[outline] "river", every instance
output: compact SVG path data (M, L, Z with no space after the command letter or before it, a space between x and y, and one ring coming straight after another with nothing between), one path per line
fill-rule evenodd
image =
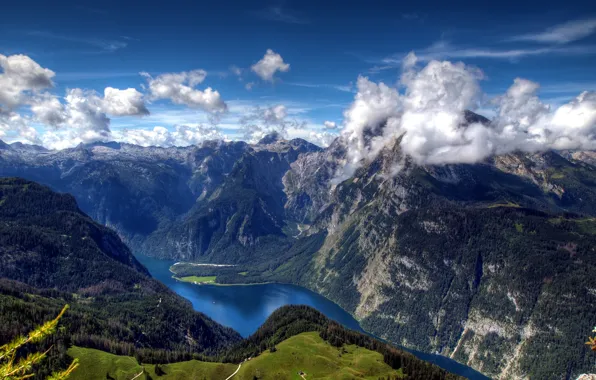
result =
M136 254L137 259L148 269L152 276L192 303L194 309L207 315L214 320L223 325L233 328L245 337L255 332L274 310L284 305L293 304L299 304L311 306L330 318L353 330L365 332L351 315L335 303L320 295L300 286L285 284L269 284L226 286L208 285L196 285L175 280L169 270L174 261L157 259ZM485 380L489 378L466 366L443 356L411 351L420 358L436 364L449 371L466 377L473 380Z

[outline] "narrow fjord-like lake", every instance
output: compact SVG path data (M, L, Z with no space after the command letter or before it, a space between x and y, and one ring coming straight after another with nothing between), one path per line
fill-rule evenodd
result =
M136 254L137 259L148 269L152 276L192 303L194 309L205 314L222 325L228 326L239 332L242 336L246 337L255 332L274 310L282 306L292 304L298 304L311 306L330 318L353 330L364 332L357 321L347 312L335 303L320 295L302 287L286 284L267 284L228 286L206 285L196 285L175 280L169 270L174 261L157 259ZM439 355L427 354L419 352L412 352L418 357L436 364L449 371L466 377L473 380L479 379L484 380L489 379L471 368Z

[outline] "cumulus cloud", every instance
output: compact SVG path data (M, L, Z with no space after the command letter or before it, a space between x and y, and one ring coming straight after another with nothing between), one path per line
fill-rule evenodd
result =
M107 141L111 136L110 125L110 121L103 109L101 100L92 92L81 90L83 89L69 89L65 98L66 102L65 110L66 118L65 125L73 135L73 137L81 142L86 143L97 141Z
M143 100L143 94L133 88L122 90L110 87L104 89L104 97L102 100L102 107L105 112L115 116L146 115L150 114Z
M47 131L42 140L45 146L55 149L61 149L74 146L80 143L88 143L98 141L107 141L113 138L108 114L119 116L128 115L144 115L148 113L143 101L141 93L134 89L121 90L109 87L104 90L104 97L99 96L96 92L83 90L79 88L69 89L64 97L65 103L61 103L56 97L46 94L32 100L31 111L39 122L56 127L56 131Z
M65 116L64 108L58 97L55 96L48 93L44 93L31 99L30 104L31 110L38 121L46 125L57 128L65 122L66 114Z
M556 43L563 44L579 40L589 36L596 32L596 18L592 18L590 19L575 20L554 26L542 32L521 35L511 38L512 41L531 41L543 43Z
M14 142L19 142L31 144L39 144L40 140L37 131L29 125L29 120L15 112L0 112L0 139L10 138Z
M119 141L142 146L159 146L163 147L180 146L186 146L199 144L207 140L221 140L226 138L218 129L210 126L208 127L200 125L196 126L180 125L175 127L173 132L164 127L157 126L150 130L140 129L128 129L113 132L115 138Z
M272 125L283 123L283 122L287 115L287 108L283 105L276 105L262 110L261 117L265 124Z
M0 66L2 70L0 77L0 89L1 137L15 141L23 141L38 144L48 142L52 146L66 147L78 143L109 139L111 135L109 114L117 116L132 115L147 115L148 111L144 103L143 96L140 92L132 88L122 90L110 87L106 87L103 98L93 91L85 91L77 88L68 90L64 99L44 91L53 86L54 72L41 66L29 57L24 55L16 55L8 56L0 55ZM35 129L30 125L32 121L58 129L45 136L40 137ZM21 107L30 109L30 114L20 115L14 111Z
M239 120L242 127L244 140L251 142L257 142L268 134L273 133L278 133L283 137L287 137L287 130L288 124L293 123L286 120L287 114L287 108L283 105L279 104L265 108L255 107L246 115Z
M341 136L348 146L348 154L345 166L338 174L339 180L349 177L364 162L374 159L383 148L392 146L400 138L402 151L420 164L472 163L481 161L492 155L521 151L533 152L554 149L596 149L596 92L583 92L572 101L554 110L540 101L537 95L539 84L518 77L505 94L494 99L495 117L488 125L465 118L465 111L476 107L482 94L478 83L484 75L476 68L446 61L431 61L424 68L417 70L414 65L405 65L401 82L406 88L402 94L395 88L360 77L357 84L358 91L352 104L345 112L345 126Z
M324 147L328 146L339 135L336 133L332 133L326 130L321 130L320 126L313 125L304 120L290 119L287 107L280 104L265 108L255 107L239 120L242 127L243 140L254 144L266 136L273 133L285 139L301 138L319 146Z
M337 123L332 121L325 121L324 123L324 127L328 129L337 129Z
M303 137L307 140L318 146L323 147L328 147L339 135L325 131L320 132L318 131L310 131L308 137Z
M146 73L140 73L147 78L150 96L153 100L162 99L168 99L174 103L188 106L194 108L198 108L211 113L221 113L227 111L227 105L222 99L219 92L209 87L204 90L194 88L199 84L203 82L207 75L206 71L202 70L194 70L186 72L162 74L154 78Z
M144 103L142 94L135 89L131 88L124 90L108 87L104 91L104 97L99 96L95 91L88 91L77 88L68 90L64 99L65 103L60 102L59 98L48 93L43 93L31 98L29 102L33 116L37 121L57 129L44 137L44 144L50 147L59 149L76 145L80 143L87 143L95 141L106 141L112 138L108 114L116 116L147 115L149 112Z
M53 86L52 78L56 75L53 71L42 67L36 62L29 57L24 55L17 55L7 56L0 54L0 66L2 69L0 76L0 105L8 109L13 109L23 104L31 93L34 93Z
M286 72L290 70L290 64L285 63L280 55L269 48L264 56L264 57L251 67L251 70L257 74L260 78L266 81L273 81L276 72Z

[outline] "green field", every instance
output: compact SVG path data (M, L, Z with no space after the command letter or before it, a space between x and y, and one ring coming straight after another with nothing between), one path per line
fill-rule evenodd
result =
M161 379L165 380L206 379L225 379L239 367L235 364L210 363L193 360L184 362L160 365L165 375L158 376L155 372L155 365L139 365L133 357L116 355L93 349L75 347L69 349L68 354L74 358L78 358L80 362L79 366L68 379L71 380L104 380L112 378L116 380L128 380L145 370L145 374L140 375L136 380Z
M401 371L395 371L383 362L383 356L379 353L352 345L337 348L324 341L317 332L301 333L277 345L276 353L267 351L257 357L243 363L239 372L231 379L240 379L253 380L255 377L262 380L273 379L303 379L298 373L303 370L306 379L377 379L381 377L404 377ZM235 364L210 363L193 360L185 362L160 365L166 374L160 376L156 375L154 365L139 365L133 357L115 355L92 349L72 347L68 354L80 360L80 365L68 380L103 380L111 378L118 380L130 380L145 369L145 373L135 379L139 380L202 379L224 380L239 367Z
M239 372L233 379L250 380L256 377L260 379L303 379L298 373L303 371L306 379L377 379L381 377L395 376L404 377L401 371L396 371L384 363L382 354L352 345L341 348L334 347L320 338L319 334L315 332L309 332L294 336L277 345L277 351L272 353L268 351L253 359L243 364Z
M183 277L174 277L181 281L195 283L201 283L214 284L216 281L216 276L187 276Z

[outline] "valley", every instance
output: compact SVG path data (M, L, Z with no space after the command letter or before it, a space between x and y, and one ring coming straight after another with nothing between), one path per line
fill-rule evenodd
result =
M135 364L154 364L153 369L157 372L161 364L171 364L186 371L197 372L202 376L219 378L219 362L238 364L237 370L246 358L256 357L299 334L313 332L321 344L347 349L354 345L374 352L375 361L382 358L383 363L361 370L362 374L376 374L380 367L390 368L415 379L434 377L438 379L454 379L458 377L412 355L361 333L347 329L308 306L286 306L267 311L266 318L255 331L243 339L236 331L221 325L204 314L193 311L190 303L150 276L147 268L136 259L113 231L96 223L79 210L73 196L53 192L47 187L18 178L0 178L0 310L0 339L4 343L49 319L68 302L72 309L60 320L61 325L50 338L30 343L14 356L20 360L28 350L44 350L50 358L34 368L34 376L42 378L67 366L73 356L81 361L75 371L87 377L105 369L104 364L118 376L129 376L123 372L138 369ZM161 261L161 271L168 276L165 282L175 282L195 289L200 287L173 279L169 270L171 263ZM272 371L266 360L254 371ZM150 378L149 374L139 371L133 378ZM319 343L311 342L314 350Z
M231 284L279 283L298 285L328 298L354 317L365 330L399 346L453 359L494 378L542 377L563 370L563 363L574 363L570 373L585 371L591 366L590 354L581 341L596 317L593 307L594 277L588 274L596 269L593 252L596 241L592 220L596 213L596 169L584 155L571 152L516 153L492 157L478 164L418 165L402 153L399 139L354 171L353 176L338 183L335 176L347 157L343 140L337 139L325 150L299 139L287 140L272 134L256 144L211 141L198 146L183 148L144 148L128 144L96 143L59 151L5 144L0 155L0 175L13 175L39 180L58 191L72 193L89 216L115 229L135 253L171 261L165 273L171 281L170 265L176 276L200 283ZM554 348L543 353L543 344ZM216 299L208 301L214 310Z

